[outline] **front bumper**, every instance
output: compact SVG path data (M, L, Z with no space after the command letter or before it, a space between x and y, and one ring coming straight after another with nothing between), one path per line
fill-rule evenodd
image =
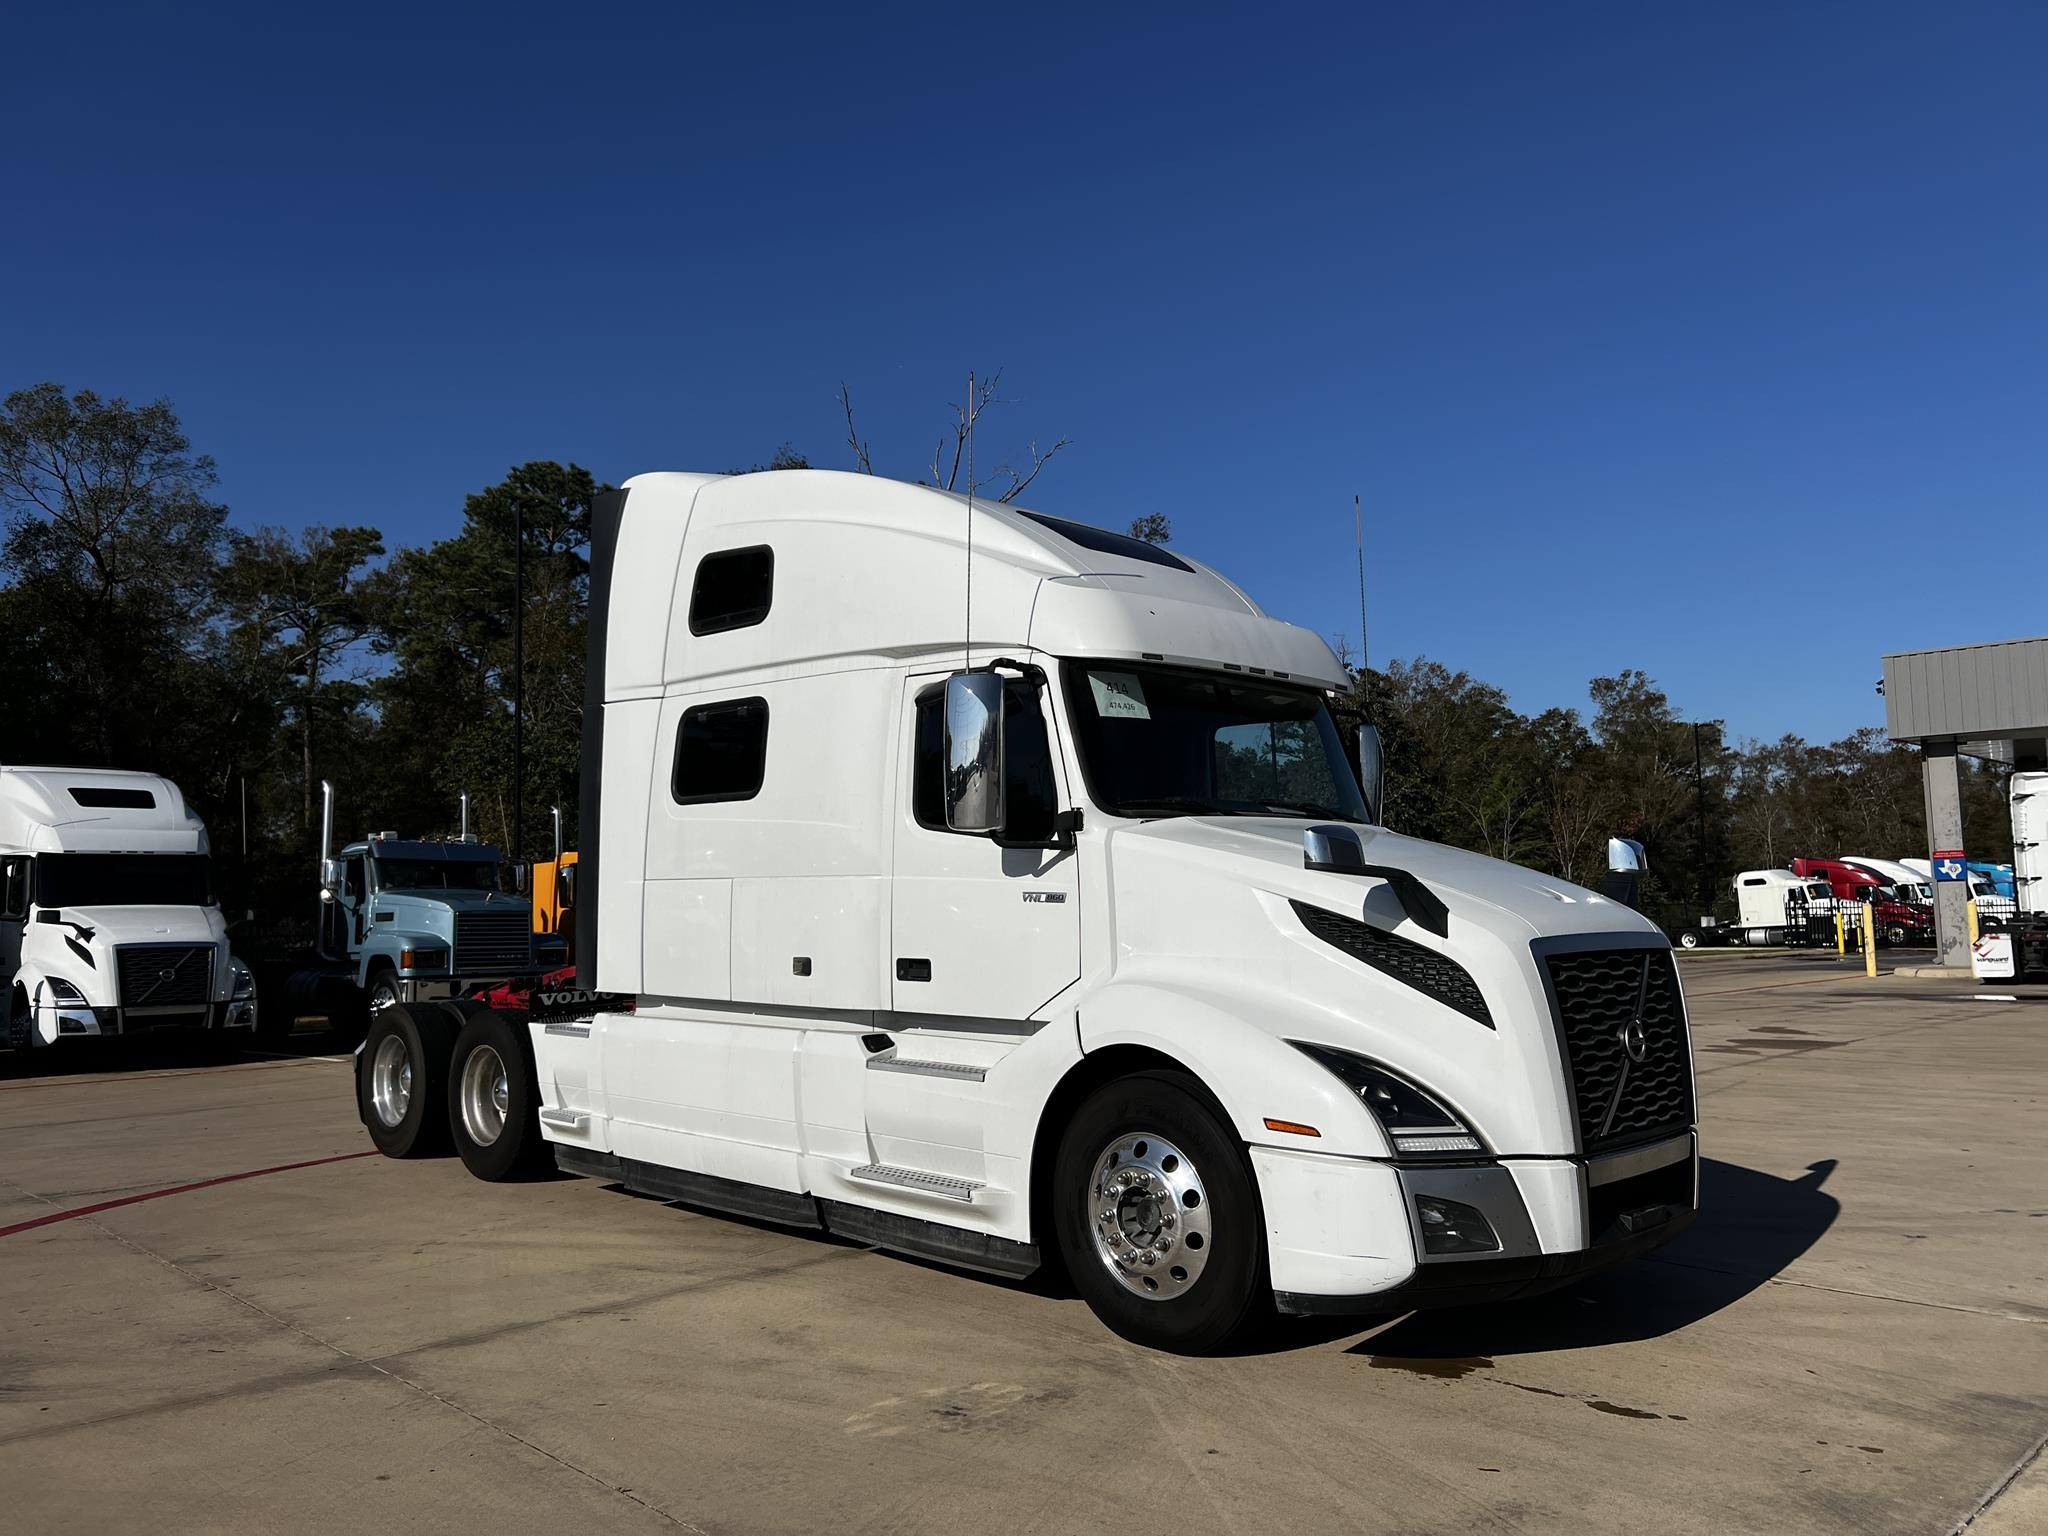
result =
M256 1030L259 1010L255 997L178 1008L136 1009L113 1006L65 1005L45 1002L36 1012L36 1030L41 1044L53 1044L66 1039L125 1037L148 1033L241 1030Z
M1486 1302L1535 1294L1657 1248L1682 1232L1697 1216L1697 1134L1689 1132L1595 1159L1525 1159L1458 1165L1395 1165L1254 1147L1253 1158L1267 1219L1268 1254L1277 1306L1285 1313L1359 1314ZM1420 1230L1419 1198L1455 1201L1482 1214L1499 1241L1493 1249L1473 1253L1429 1253Z

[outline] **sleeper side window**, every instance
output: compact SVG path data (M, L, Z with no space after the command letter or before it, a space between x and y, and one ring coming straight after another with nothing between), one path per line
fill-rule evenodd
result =
M764 779L769 708L765 699L757 697L697 706L685 711L679 724L671 786L673 800L679 805L749 800L759 793Z
M1004 718L1006 825L999 841L1025 843L1052 842L1058 806L1050 743L1037 685L1026 679L1005 680ZM943 728L944 692L943 684L920 694L916 706L912 804L915 821L929 829L947 832L943 787Z
M764 545L708 554L699 561L693 585L689 614L689 629L695 637L759 624L767 617L772 601L774 559L772 549Z

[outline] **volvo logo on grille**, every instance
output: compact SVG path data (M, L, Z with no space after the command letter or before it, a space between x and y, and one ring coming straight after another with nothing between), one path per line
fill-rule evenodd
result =
M1631 1063L1641 1064L1647 1056L1648 1041L1646 1031L1641 1018L1637 1017L1621 1028L1618 1037Z

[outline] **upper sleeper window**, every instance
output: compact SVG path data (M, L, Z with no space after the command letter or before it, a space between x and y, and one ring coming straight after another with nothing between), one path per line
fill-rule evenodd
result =
M771 547L755 546L705 555L698 564L690 603L689 626L692 635L700 636L760 624L768 614L772 598L774 560Z
M114 808L153 809L156 803L151 791L139 789L79 786L70 788L69 793L78 805L89 808Z
M748 800L758 794L764 780L769 708L765 699L756 697L699 706L685 711L679 725L672 779L672 798L679 804Z
M1022 516L1085 549L1192 573L1194 568L1165 549L1142 540L1065 519L1032 512L1019 512Z

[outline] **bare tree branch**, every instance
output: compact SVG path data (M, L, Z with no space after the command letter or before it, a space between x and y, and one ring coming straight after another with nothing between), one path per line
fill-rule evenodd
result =
M855 467L858 472L872 475L874 471L868 444L859 438L855 426L853 410L847 385L842 381L839 396L845 418L847 433L847 442L854 455Z
M1010 475L1013 484L997 498L1002 503L1010 503L1036 478L1046 463L1063 448L1069 445L1071 439L1061 438L1041 454L1037 449L1035 441L1028 444L1027 449L1031 459L1030 469L1021 475L1006 465L997 472Z

